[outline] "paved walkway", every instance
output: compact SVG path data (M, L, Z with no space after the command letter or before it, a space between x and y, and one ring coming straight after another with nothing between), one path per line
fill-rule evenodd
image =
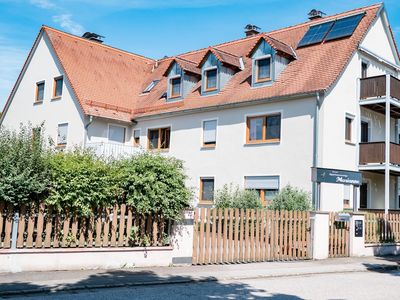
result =
M141 269L143 268L112 270L92 270L70 271L10 273L0 273L0 296L25 293L52 292L63 290L74 290L94 288L121 287L144 285L183 283L202 281L215 281L266 278L320 274L375 271L376 272L396 269L400 269L400 256L392 257L339 258L317 261L273 262L245 264L198 266L164 267Z

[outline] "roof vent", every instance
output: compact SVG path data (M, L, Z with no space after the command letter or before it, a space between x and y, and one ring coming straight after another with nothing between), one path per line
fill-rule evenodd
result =
M260 30L261 28L257 26L252 24L247 24L249 25L246 25L244 29L245 29L245 31L246 37L256 35L260 33Z
M99 35L95 33L89 32L85 32L82 36L83 38L100 43L104 43L103 42L102 38L104 38L104 36Z
M312 9L308 14L309 18L309 20L313 20L323 18L324 15L326 15L325 13L316 9Z

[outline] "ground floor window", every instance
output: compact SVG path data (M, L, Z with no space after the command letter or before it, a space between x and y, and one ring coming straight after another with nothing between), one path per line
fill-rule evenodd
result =
M212 177L202 177L204 178L200 178L200 194L199 198L200 202L207 202L205 203L213 202L214 200L214 178Z
M364 182L360 187L360 209L367 209L368 207L368 183Z
M245 176L245 189L251 190L255 190L258 192L261 201L263 205L268 205L273 198L278 194L279 190L279 176Z
M166 150L169 149L170 143L170 127L166 128L150 129L148 132L148 148L151 149L157 149L161 150L162 149Z

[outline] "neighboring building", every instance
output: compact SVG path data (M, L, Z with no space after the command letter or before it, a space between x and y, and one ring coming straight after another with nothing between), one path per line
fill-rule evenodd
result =
M97 152L107 154L134 153L139 149L158 150L183 160L189 176L188 184L197 190L197 198L201 204L212 204L214 190L231 183L250 189L258 189L261 198L267 201L288 183L316 194L311 179L311 166L362 171L364 179L359 195L360 208L399 208L397 178L400 174L400 148L396 122L400 113L399 56L383 3L331 16L313 15L309 22L265 33L257 33L257 26L246 26L247 34L245 38L159 60L155 60L103 45L99 39L81 38L45 26L41 29L4 110L0 124L15 129L20 122L45 123L47 134L53 137L60 148L78 145L95 148ZM349 186L321 184L321 210L339 210L352 205L352 194Z

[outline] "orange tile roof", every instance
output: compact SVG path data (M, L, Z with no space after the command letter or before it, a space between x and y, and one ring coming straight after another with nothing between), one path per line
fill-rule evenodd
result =
M168 71L174 62L175 62L184 70L191 73L199 75L201 74L201 70L198 67L196 63L179 57L174 57L171 61L166 71L163 75L166 76Z
M98 116L126 121L142 116L223 105L300 94L305 94L327 90L335 83L372 23L376 18L382 4L378 4L362 8L289 27L213 46L212 49L225 61L242 57L245 68L236 73L217 95L202 97L200 93L200 82L195 86L183 100L176 103L167 103L162 96L167 89L167 80L164 74L173 59L184 61L191 67L195 64L199 64L210 48L203 49L181 54L176 58L154 60L71 35L45 26L41 29L47 34L58 59L84 112L89 115ZM281 51L286 52L295 51L296 60L292 60L272 85L259 88L251 88L251 61L248 54L260 38L265 38ZM312 24L349 15L365 11L365 15L351 37L336 40L297 49L296 46L307 30ZM161 79L149 93L142 93L146 86L154 79Z
M241 68L240 59L241 58L233 54L223 50L211 47L210 46L204 54L203 57L198 64L198 67L201 67L205 61L208 56L209 53L211 53L221 62L228 65L235 67L239 69Z
M296 54L293 48L290 46L272 37L265 34L263 34L257 41L253 47L252 47L247 55L247 56L251 56L253 52L253 51L257 49L257 47L262 40L264 40L275 50L289 56L293 58L296 58Z

